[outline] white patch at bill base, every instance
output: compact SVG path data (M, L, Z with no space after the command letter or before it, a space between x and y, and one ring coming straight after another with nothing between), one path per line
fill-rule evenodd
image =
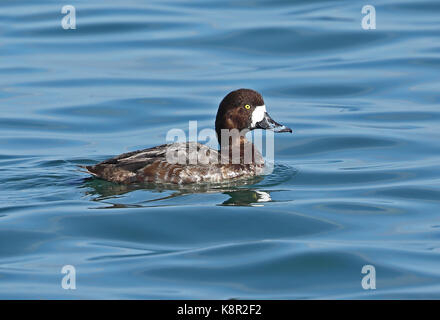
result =
M252 114L252 121L251 126L254 127L255 127L257 122L259 122L263 120L266 112L266 106L264 105L260 106L256 106Z

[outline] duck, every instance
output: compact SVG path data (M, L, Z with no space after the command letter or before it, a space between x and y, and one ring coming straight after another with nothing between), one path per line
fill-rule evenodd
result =
M293 133L291 129L273 120L267 112L265 103L261 94L254 90L242 88L228 93L219 104L215 122L215 131L221 149L217 150L196 142L178 142L130 152L122 154L94 165L80 166L87 173L97 178L120 184L151 183L164 184L178 184L219 183L251 178L263 174L264 170L264 159L253 143L246 139L245 134L255 129L272 130L276 132L288 132Z

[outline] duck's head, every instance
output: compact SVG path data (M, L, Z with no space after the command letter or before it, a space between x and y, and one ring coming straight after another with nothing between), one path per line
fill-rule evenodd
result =
M237 129L241 131L245 129L249 130L260 129L270 129L276 132L292 132L291 129L274 121L267 113L265 103L260 93L250 89L238 89L227 94L221 102L217 113L215 125L218 137L220 137L221 131L223 129Z

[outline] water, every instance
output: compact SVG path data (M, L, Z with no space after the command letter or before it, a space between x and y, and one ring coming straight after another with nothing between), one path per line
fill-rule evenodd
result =
M0 298L221 298L281 299L308 298L440 298L440 202L439 133L440 6L438 1L284 1L183 1L179 0L121 1L2 1L0 18ZM199 128L212 128L219 101L228 91L247 86L262 92L272 117L295 130L295 134L276 134L274 173L261 179L227 187L170 189L153 186L133 188L91 179L76 169L77 164L92 164L121 153L164 143L167 130L174 128L188 129L188 120L197 120ZM61 29L61 6L74 3L77 16L77 30ZM361 7L366 4L376 5L377 30L361 29ZM363 290L361 269L365 264L376 267L376 290ZM77 290L64 290L61 286L63 265L75 266Z

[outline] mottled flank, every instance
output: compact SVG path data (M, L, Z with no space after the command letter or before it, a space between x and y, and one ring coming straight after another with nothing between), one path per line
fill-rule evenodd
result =
M218 150L209 149L207 146L193 142L188 143L178 143L166 145L162 145L152 148L126 153L94 165L82 167L95 176L109 181L126 184L151 182L158 183L166 183L183 184L207 182L213 183L217 183L240 178L248 178L262 173L264 166L264 159L258 151L253 148L254 156L252 163L249 164L243 163L243 157L240 156L239 163L233 165L229 159L222 158L221 154ZM174 153L178 158L171 158L180 162L169 161L170 157ZM247 141L243 144L252 144ZM198 156L198 160L194 158Z

